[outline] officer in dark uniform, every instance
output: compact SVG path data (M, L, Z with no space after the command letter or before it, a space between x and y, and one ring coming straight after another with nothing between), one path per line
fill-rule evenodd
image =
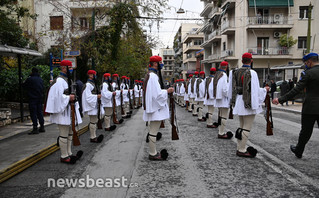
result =
M298 142L296 146L292 145L290 146L291 150L296 156L296 157L301 158L304 150L305 146L309 140L312 134L314 125L316 121L319 122L319 85L318 87L319 81L319 65L318 54L314 53L309 53L303 57L303 61L305 65L306 70L302 72L301 76L299 81L293 89L283 96L279 98L275 98L273 101L274 104L283 103L294 98L297 94L306 89L305 98L302 108L302 120L301 118L302 125L300 133Z

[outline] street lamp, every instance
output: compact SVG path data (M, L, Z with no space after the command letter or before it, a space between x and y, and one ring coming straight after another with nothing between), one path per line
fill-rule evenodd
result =
M184 9L180 8L177 12L177 14L184 14L185 13Z

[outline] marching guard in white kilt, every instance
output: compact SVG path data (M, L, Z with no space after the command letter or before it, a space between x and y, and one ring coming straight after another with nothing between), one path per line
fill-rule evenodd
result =
M228 93L229 89L228 78L226 72L228 66L228 62L224 61L220 63L220 68L216 73L213 82L213 88L214 86L213 92L213 96L215 99L214 103L214 107L218 108L219 112L220 120L220 124L218 127L219 132L218 134L218 138L225 139L230 139L233 137L233 133L229 131L225 134L225 128L229 112L229 104Z
M57 143L60 148L61 154L60 161L64 163L73 164L82 156L83 152L81 150L77 152L76 156L73 156L71 150L72 142L71 119L71 110L70 103L75 101L75 90L71 93L69 82L71 77L70 74L72 71L72 62L67 60L63 60L60 64L60 68L61 70L60 74L53 82L48 93L47 101L46 106L46 112L50 114L50 122L58 125L59 131L59 135ZM83 123L80 115L78 102L75 102L75 112L77 124Z
M242 157L248 157L252 158L256 156L257 152L256 148L250 147L246 148L246 144L251 130L255 115L262 112L262 103L264 102L267 91L267 88L260 88L257 73L251 69L252 58L252 54L248 53L244 53L242 56L242 61L243 65L241 68L231 71L229 77L229 99L231 100L230 104L234 107L233 110L233 114L239 116L240 125L236 132L235 136L237 139L237 151L236 155Z
M168 97L168 93L171 93L175 90L172 88L166 89L161 89L157 72L159 72L160 62L162 58L158 56L151 56L150 59L149 71L145 78L143 90L143 106L144 110L143 119L144 121L149 122L150 131L148 135L149 145L149 160L166 160L168 156L167 150L165 149L161 150L161 152L157 152L156 147L157 134L161 124L161 121L169 118L169 108L167 102Z

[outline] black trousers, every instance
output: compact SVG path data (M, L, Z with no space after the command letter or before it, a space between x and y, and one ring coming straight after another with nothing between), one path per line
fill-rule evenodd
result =
M37 122L38 119L39 121L40 126L43 126L44 124L42 101L32 100L30 101L29 102L29 108L31 119L33 124L33 128L37 128L38 123Z
M309 114L302 114L301 124L302 124L301 130L299 136L298 142L296 150L297 153L302 154L304 151L305 147L307 143L311 137L316 120L319 125L319 115Z

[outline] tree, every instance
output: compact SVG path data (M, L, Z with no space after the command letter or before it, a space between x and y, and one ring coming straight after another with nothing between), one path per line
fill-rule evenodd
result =
M16 2L18 1L6 0L0 0L0 34L0 43L18 47L24 47L28 45L29 41L28 39L23 36L23 32L21 28L20 28L18 24L23 17L29 17L35 19L36 15L34 15L30 14L28 9L21 6Z
M285 47L289 48L296 44L297 43L297 39L295 39L291 36L287 37L289 36L287 34L283 34L279 39L278 43L281 47Z

